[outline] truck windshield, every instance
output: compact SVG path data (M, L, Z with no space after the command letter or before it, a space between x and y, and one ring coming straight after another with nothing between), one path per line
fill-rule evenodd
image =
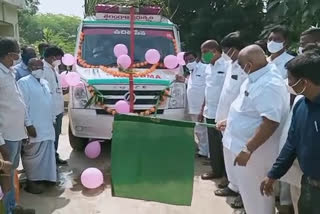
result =
M92 65L106 65L111 66L117 64L117 60L113 53L113 49L115 45L120 44L124 44L128 47L130 56L130 29L100 28L84 28L83 30L85 37L82 49L82 58L88 63ZM167 30L139 29L135 31L135 46L134 51L135 63L145 62L145 54L147 50L151 49L155 49L159 51L161 55L161 61L163 61L164 57L171 54L175 55L175 50L173 41L174 37L173 31Z

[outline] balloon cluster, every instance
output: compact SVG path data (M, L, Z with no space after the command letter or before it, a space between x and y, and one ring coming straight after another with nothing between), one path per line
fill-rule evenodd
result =
M62 88L67 88L70 86L78 86L80 83L81 85L81 80L80 75L76 72L69 72L65 71L61 73L60 76ZM76 59L70 54L65 54L62 58L62 63L67 66L71 66L75 64L76 63Z
M117 44L114 48L114 54L117 58L117 62L118 66L124 69L128 69L131 66L132 62L131 58L128 55L128 49L126 45L122 44ZM177 67L178 65L182 65L182 66L186 64L184 60L184 52L180 52L177 56L173 55L169 55L164 58L164 65L169 69L173 69ZM145 54L145 59L148 63L153 65L159 63L161 56L158 50L154 49L149 49Z
M81 182L83 186L89 189L94 189L99 187L103 184L103 180L104 180L102 172L99 169L95 168L88 168L82 172L81 177ZM101 146L99 141L93 141L88 144L85 149L85 154L88 158L93 159L97 158L101 153Z

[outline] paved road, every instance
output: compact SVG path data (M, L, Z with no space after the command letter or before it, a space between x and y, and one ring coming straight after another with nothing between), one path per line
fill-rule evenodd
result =
M234 211L226 204L226 198L215 197L213 192L216 188L214 181L202 181L199 176L204 172L211 168L202 164L203 160L196 160L196 167L194 181L194 190L192 207L175 206L152 202L112 197L110 183L110 146L106 143L103 147L103 155L96 160L88 160L82 152L74 152L69 145L67 133L68 122L68 118L64 117L63 131L59 152L63 158L68 160L69 166L59 168L61 180L61 186L48 190L48 192L41 195L32 195L21 190L21 203L24 207L35 208L38 214L105 214L198 214L230 214ZM97 190L92 191L84 190L80 183L79 178L82 171L88 167L96 167L105 172L105 185Z

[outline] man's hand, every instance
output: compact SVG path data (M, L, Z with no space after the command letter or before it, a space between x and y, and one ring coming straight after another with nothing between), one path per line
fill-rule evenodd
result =
M241 151L234 161L234 166L238 165L241 166L246 166L251 156L251 154L249 153L247 153L243 151Z
M224 121L219 121L216 126L216 129L222 132L224 132L226 128L227 122L227 120L222 120Z
M266 196L270 196L272 195L274 190L273 189L274 184L276 180L266 177L262 182L260 187L260 191L263 196L266 195Z
M0 160L1 161L3 162L1 163L3 166L2 170L4 173L5 174L10 175L12 168L12 163L8 161Z
M177 82L181 82L184 83L186 78L185 77L180 75L176 75L176 80Z
M200 123L204 122L204 118L203 113L200 113L198 116L198 122L202 122Z
M37 135L35 127L31 125L31 126L26 127L27 131L29 137L33 137L33 138L37 137Z

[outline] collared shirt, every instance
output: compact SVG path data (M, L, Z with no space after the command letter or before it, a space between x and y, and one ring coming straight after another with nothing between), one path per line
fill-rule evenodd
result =
M284 79L288 78L287 69L286 70L285 66L287 63L288 62L294 58L295 57L291 55L286 52L285 52L273 60L271 62L270 56L268 59L269 61L277 66L279 72L277 73L280 74L283 79Z
M226 61L223 57L220 57L215 63L214 65L211 64L207 65L206 72L206 79L205 98L204 117L208 118L209 119L215 119L218 105L221 93L223 86L230 61Z
M31 125L31 124L35 127L37 134L37 138L30 138L30 143L37 143L48 140L55 140L55 135L54 126L53 126L56 116L53 111L53 107L52 96L46 80L42 79L41 78L40 83L33 75L29 75L20 79L17 84L22 94L24 101L26 105L27 113L26 112L27 117L26 124Z
M320 179L320 171L319 169L320 163L320 97L319 95L313 102L304 97L299 100L295 106L293 112L293 116L288 136L286 143L271 170L268 174L269 178L277 179L281 178L289 169L292 165L295 159L298 158L299 163L304 175L318 180Z
M261 124L264 117L272 121L281 123L276 131L259 149L265 149L262 151L269 152L271 160L276 158L279 148L279 141L287 116L288 118L290 105L289 96L284 80L276 73L275 67L269 64L255 72L250 74L241 87L239 96L236 99L231 105L228 117L226 130L224 134L223 141L224 146L230 150L235 154L239 154L245 147L249 139L253 137L257 129Z
M236 99L240 92L240 88L243 83L247 78L248 76L243 70L238 63L238 61L234 61L236 62L232 62L232 64L229 68L227 72L226 77L221 94L220 98L216 115L216 121L222 121L227 119L231 104Z
M51 65L44 60L43 59L44 67L44 78L49 84L49 88L51 93L53 97L54 109L55 114L58 115L64 112L64 100L62 88L60 78L60 76L52 65Z
M22 99L19 91L17 87L15 78L13 70L9 69L0 62L0 145L3 145L5 142L5 140L12 141L19 141L23 139L27 138L25 127L25 106Z
M202 111L201 110L204 100L205 93L206 79L206 75L205 71L206 69L206 65L200 62L198 62L194 70L190 71L190 75L188 81L187 95L188 103L189 114L198 114Z
M16 71L15 75L16 73L16 81L17 81L23 77L24 77L30 74L30 70L29 72L27 65L24 64L24 62L22 62L20 63L14 67L15 72Z

